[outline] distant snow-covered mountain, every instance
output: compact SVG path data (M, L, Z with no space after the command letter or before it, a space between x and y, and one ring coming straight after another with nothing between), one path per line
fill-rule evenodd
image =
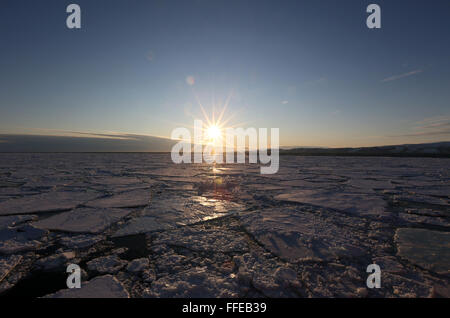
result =
M436 143L411 144L371 147L349 148L297 148L280 150L280 154L301 155L313 155L358 156L400 156L423 157L450 157L450 142L434 142Z

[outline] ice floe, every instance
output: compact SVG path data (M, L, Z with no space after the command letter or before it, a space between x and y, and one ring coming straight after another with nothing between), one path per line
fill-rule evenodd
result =
M353 214L362 215L366 215L381 216L386 214L385 211L386 203L381 197L374 195L369 195L358 193L354 193L320 190L299 190L281 194L275 196L274 199L278 201L282 201L309 204L342 211Z
M39 259L35 264L36 267L41 270L45 271L60 270L64 271L66 268L66 266L69 262L71 260L76 256L74 252L65 252L57 254L56 254L46 257Z
M241 215L241 221L246 230L259 242L276 255L284 259L294 262L314 259L317 260L332 260L341 257L358 257L365 253L361 243L361 238L352 223L347 224L348 228L319 215L307 212L298 207L285 207L283 208L272 208L253 213L248 213ZM362 233L363 228L359 229Z
M449 199L442 198L424 195L416 193L414 194L407 193L403 193L400 195L395 195L394 198L395 201L403 201L421 203L433 205L449 205Z
M297 297L302 295L302 285L295 270L287 266L281 264L275 260L266 257L265 255L247 253L240 256L236 256L232 259L237 268L237 277L241 284L252 287L258 290L262 296L269 297Z
M0 229L1 229L17 225L25 222L30 221L36 218L36 216L30 215L13 215L11 216L6 216L0 217Z
M89 233L93 234L100 233L113 224L117 222L122 218L128 215L132 211L112 208L79 208L71 211L58 214L34 223L33 225L38 228L44 229L78 233Z
M56 191L36 195L28 196L21 198L11 199L6 201L0 202L0 215L19 214L35 213L59 211L68 210L72 209L85 202L91 200L96 197L98 197L98 193L92 192L70 191Z
M92 271L100 273L108 273L113 274L115 273L124 267L127 263L126 261L122 260L116 255L111 255L109 256L108 256L96 258L92 260L87 263L87 266L90 271Z
M60 244L68 248L73 249L77 249L86 248L91 246L105 239L102 235L76 235L74 236L64 236L59 239Z
M150 201L150 191L145 189L138 189L117 194L104 198L99 199L87 202L86 206L97 208L125 208L142 207L147 205Z
M226 253L233 252L246 252L249 248L246 239L242 234L232 231L223 231L215 229L205 229L184 227L176 230L161 233L152 243L156 246L162 244L183 247L193 251L199 251L222 252Z
M150 297L166 297L189 298L206 298L229 297L236 297L238 293L238 286L235 278L231 278L230 276L212 272L203 267L196 267L184 272L180 272L179 274L166 276L156 280L151 284L151 288L147 291L145 296Z
M396 231L395 238L398 248L398 255L423 268L442 274L450 274L450 233L446 232L434 231L425 229L409 228L401 228Z
M149 263L150 263L148 258L141 258L139 259L135 259L128 264L126 268L127 271L130 272L135 273L139 273L143 272L149 267Z
M153 201L149 207L144 212L144 216L136 218L132 220L122 228L117 231L113 236L122 236L168 229L209 220L244 210L243 205L231 201L208 198L201 196L193 196L187 197L180 195L173 195L171 196L164 196Z
M48 232L34 227L29 225L23 225L25 226L14 228L6 228L0 230L0 253L10 254L32 250L36 249L42 244L39 240Z
M82 287L78 289L77 288L61 290L53 294L47 295L46 298L129 298L129 293L124 287L114 276L108 275L103 275L105 276L96 277L85 283L82 282Z

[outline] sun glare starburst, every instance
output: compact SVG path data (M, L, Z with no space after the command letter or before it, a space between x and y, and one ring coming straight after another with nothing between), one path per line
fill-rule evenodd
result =
M212 103L210 109L206 110L201 102L199 97L193 88L194 97L195 97L202 115L192 113L188 110L187 115L191 117L194 121L199 120L203 122L200 135L201 135L200 139L195 142L204 146L223 147L227 146L228 139L226 137L228 127L231 129L237 127L245 126L247 123L243 122L239 123L231 123L237 116L236 112L231 114L225 115L229 104L233 95L232 91L229 95L223 102L216 103L214 100ZM195 129L195 126L179 123L174 123L174 124ZM187 138L186 142L191 142L191 140Z
M212 126L207 127L206 132L207 137L212 140L215 140L221 137L221 130L218 126L214 125L210 125Z

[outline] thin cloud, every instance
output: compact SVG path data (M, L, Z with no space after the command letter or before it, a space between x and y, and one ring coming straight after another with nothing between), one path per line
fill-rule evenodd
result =
M413 133L406 134L400 135L394 135L389 137L415 137L434 136L450 136L450 128L446 128L448 129L444 129L435 131L424 131Z
M397 80L403 78L415 75L423 72L423 70L419 69L418 70L414 70L406 73L401 74L388 77L380 81L383 82L388 82Z
M119 134L121 133L113 134L100 133L80 132L75 131L71 133L75 134L72 136L77 136L77 135L94 138L106 138L115 139L132 140L136 140L140 138L141 137L145 137L147 136L132 134Z
M23 130L25 132L17 133L4 133L0 132L0 137L1 135L10 136L14 135L29 136L42 136L65 137L71 137L94 138L110 139L125 140L138 140L148 138L153 138L170 139L169 137L150 134L146 135L133 133L113 132L98 132L100 133L93 132L81 131L67 130L55 129L33 128L28 128ZM8 142L8 140L3 140L3 142Z
M423 126L423 128L439 128L444 127L444 128L446 127L450 129L450 122L442 122L440 123L433 123L426 126Z
M450 116L435 116L437 117L426 118L416 124L419 124L421 128L425 128L425 129L429 128L444 127L449 127L450 125Z
M414 137L437 136L450 136L450 118L446 116L439 117L427 118L413 124L416 125L412 128L412 132L399 135L388 136L391 137Z

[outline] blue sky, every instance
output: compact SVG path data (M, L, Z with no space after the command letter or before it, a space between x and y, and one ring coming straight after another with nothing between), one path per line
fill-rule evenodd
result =
M286 146L365 146L450 140L450 2L445 0L423 1L365 1L361 0L329 1L164 0L154 1L123 0L69 1L41 1L3 0L0 4L0 134L23 134L68 135L78 133L136 134L168 137L176 126L192 126L194 118L202 118L199 101L208 113L218 112L229 97L229 102L225 117L234 116L230 123L244 127L280 127L280 144ZM79 4L82 11L82 29L70 31L66 26L66 6L71 3ZM371 30L366 27L366 6L374 2L381 6L382 29ZM188 84L187 77L195 79Z

